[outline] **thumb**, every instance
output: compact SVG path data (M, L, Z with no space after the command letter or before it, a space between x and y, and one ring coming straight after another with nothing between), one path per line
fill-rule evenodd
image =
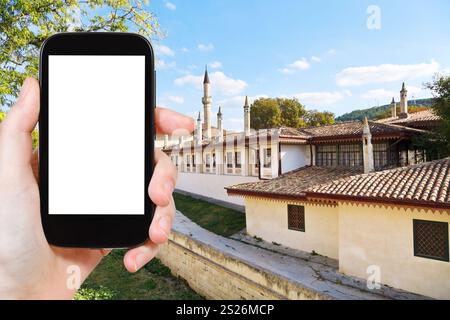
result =
M34 129L38 120L40 99L39 90L39 85L36 79L31 78L27 78L23 84L18 98L15 104L9 112L5 120L1 123L0 130L0 167L11 170L15 167L22 167L30 164L32 153L32 142L31 133Z

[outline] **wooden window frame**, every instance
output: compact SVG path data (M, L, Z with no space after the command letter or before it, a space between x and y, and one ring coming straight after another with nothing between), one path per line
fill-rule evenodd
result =
M290 230L302 232L306 232L305 210L305 207L300 205L293 205L289 204L287 207L288 223L288 229ZM303 221L303 226L297 227L293 227L291 223L290 222L290 209L293 208L299 208L300 212L299 211L300 216L298 220Z
M450 262L449 251L448 223L446 222L432 221L424 220L420 220L414 219L413 222L413 240L414 252L414 256L428 259L441 261L446 262ZM445 225L445 230L444 239L445 243L444 245L445 251L445 255L441 257L420 253L418 249L419 244L417 243L418 239L416 238L417 234L417 227L419 223L423 223L436 224Z

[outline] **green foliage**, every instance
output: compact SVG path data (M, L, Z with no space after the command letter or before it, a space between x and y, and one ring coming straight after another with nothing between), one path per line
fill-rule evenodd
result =
M41 45L48 37L58 32L75 31L84 31L88 32L101 31L132 31L137 32L149 38L159 34L159 27L155 16L145 8L148 1L144 0L46 0L0 0L0 105L11 105L20 88L22 83L26 76L38 76L38 56Z
M370 120L375 120L385 118L390 116L390 105L382 105L384 106L374 107L366 109L355 110L349 113L347 113L336 118L336 121L342 121L363 120L366 116ZM418 99L413 101L409 101L408 104L412 106L412 109L409 108L409 111L414 112L414 106L421 107L431 107L433 103L433 99Z
M176 278L171 274L170 269L163 265L159 259L154 259L137 273L131 274L124 268L123 264L124 250L113 250L109 255L105 257L99 265L84 283L75 296L76 300L122 300L126 299L133 300L197 300L202 298L197 294L181 279Z
M184 195L175 192L174 197L177 209L194 222L213 233L227 237L239 232L245 228L245 214L237 211L216 205Z
M253 102L251 109L251 126L254 130L273 128L277 128L283 126L288 127L299 128L307 126L315 126L323 124L330 124L334 123L334 114L329 112L307 111L303 105L296 99L276 98L261 98Z
M440 124L437 130L437 136L435 144L437 148L443 148L440 150L442 156L446 156L450 155L450 77L443 76L438 74L433 81L426 86L432 91L434 98L434 103L432 107L436 115L438 115L441 119Z
M312 111L307 111L307 112L304 118L307 125L308 126L318 126L334 124L335 122L334 114L330 112L324 111L326 112L321 112L314 110L310 110Z

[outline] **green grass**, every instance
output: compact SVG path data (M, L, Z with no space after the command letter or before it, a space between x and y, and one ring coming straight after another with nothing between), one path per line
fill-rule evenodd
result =
M123 265L124 250L115 250L102 260L100 264L88 278L77 293L75 297L76 300L120 300L124 299L137 300L198 300L203 298L198 295L182 280L171 275L170 269L163 265L158 259L154 259L145 267L135 274L130 274Z
M243 213L216 205L184 195L175 192L174 197L177 209L194 222L213 233L227 237L232 235L240 231L245 228L245 216Z

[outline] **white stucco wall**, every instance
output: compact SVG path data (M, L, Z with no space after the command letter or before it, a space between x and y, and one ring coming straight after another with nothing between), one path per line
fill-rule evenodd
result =
M244 200L240 197L231 197L227 195L225 187L242 183L259 181L258 177L253 177L233 175L200 174L198 173L185 173L179 172L176 188L184 191L219 200L239 205L244 205Z
M311 160L310 149L309 145L285 145L281 144L281 160L282 174L311 164Z
M314 251L319 254L336 259L338 258L338 211L337 207L329 206L320 206L316 205L248 197L245 199L246 215L246 223L247 233L252 236L257 236L268 242L274 242L299 250L310 252ZM288 229L288 218L287 205L290 204L305 205L305 232L296 231Z
M433 260L414 256L413 239L413 219L446 222L450 222L450 212L429 212L391 207L386 208L362 205L339 204L339 261L340 271L348 275L354 276L365 279L368 277L367 268L372 265L379 266L381 273L381 283L397 288L435 298L450 299L450 262Z

